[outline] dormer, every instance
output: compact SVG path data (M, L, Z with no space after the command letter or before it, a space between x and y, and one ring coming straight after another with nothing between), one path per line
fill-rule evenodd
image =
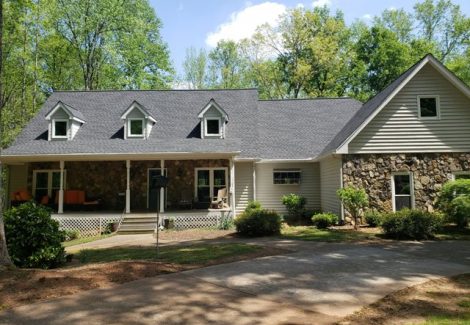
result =
M207 105L202 109L198 116L200 120L201 137L202 139L221 138L225 138L225 126L228 121L228 114L216 103L214 99L211 99Z
M59 101L58 101L56 105L47 113L45 119L49 121L48 126L48 140L51 141L62 140L64 141L73 139L77 133L79 129L85 122L85 120L81 112L74 108Z
M140 104L135 100L125 111L121 116L121 118L124 122L124 139L146 139L150 136L151 130L156 121L144 106Z

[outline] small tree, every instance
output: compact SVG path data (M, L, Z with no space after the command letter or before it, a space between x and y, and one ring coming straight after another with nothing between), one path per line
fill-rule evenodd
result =
M305 212L306 198L302 196L294 194L290 193L292 194L284 195L282 198L282 203L286 208L288 212L289 218L292 221L300 222Z
M363 188L356 188L349 186L351 187L346 187L338 190L337 193L338 196L341 200L345 208L351 215L354 221L354 229L358 230L358 226L360 219L361 211L368 206L368 196Z

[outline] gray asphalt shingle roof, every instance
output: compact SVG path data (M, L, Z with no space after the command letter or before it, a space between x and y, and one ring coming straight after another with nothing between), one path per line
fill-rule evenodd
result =
M239 157L246 158L279 159L303 159L316 158L361 106L361 102L348 98L259 101L257 89L244 90L209 90L187 91L183 90L163 91L104 91L82 92L55 92L48 99L40 111L27 126L11 147L4 150L4 155L90 154L109 153L115 154L154 153L209 153L240 152ZM47 133L48 125L45 116L59 101L72 107L80 113L87 122L83 124L73 140L67 141L47 141ZM119 116L135 101L144 106L157 121L153 127L149 139L123 139L123 122ZM226 139L200 139L200 130L198 114L212 98L231 117L226 126Z

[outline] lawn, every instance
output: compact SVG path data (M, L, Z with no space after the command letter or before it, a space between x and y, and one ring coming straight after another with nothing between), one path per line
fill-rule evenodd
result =
M445 226L436 234L436 238L442 240L470 240L470 228L462 229L460 229L454 226Z
M338 324L361 325L383 324L386 325L396 324L445 325L470 325L470 274L463 274L457 276L433 280L395 292L366 307L343 320Z
M234 244L205 245L183 246L171 246L161 247L159 253L159 258L157 259L155 247L128 247L100 249L93 249L81 250L76 256L80 263L91 263L119 261L138 260L160 261L168 263L185 264L206 264L215 261L233 256L239 256L257 252L263 248L260 246L232 243Z
M86 243L95 241L110 237L116 234L113 234L115 233L111 234L100 235L96 236L79 238L64 242L61 244L65 247L68 247Z
M357 231L352 229L318 229L312 226L284 226L281 231L281 238L288 239L312 241L337 242L371 240L378 239L377 234L377 229L367 228L363 228Z

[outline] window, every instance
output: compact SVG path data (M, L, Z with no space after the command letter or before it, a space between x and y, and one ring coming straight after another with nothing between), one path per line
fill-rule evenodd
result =
M60 188L60 170L33 170L33 196L37 202L41 201L42 197L47 196L51 199L50 202L55 202ZM64 189L65 187L65 170L64 172Z
M220 134L220 119L218 118L206 118L205 132L208 136L212 135L219 136Z
M301 171L299 170L274 170L273 173L273 184L280 185L299 185L301 181Z
M418 104L419 116L420 118L429 119L438 119L440 114L439 109L439 97L437 96L418 96Z
M414 207L414 194L412 174L410 173L400 173L392 176L392 190L393 210L398 211L404 208L410 208L410 209Z
M144 119L129 119L128 126L128 137L142 137L144 134Z
M52 125L52 132L53 138L67 138L68 125L68 121L66 120L62 120L54 119Z
M195 168L195 190L196 200L199 202L207 203L211 202L211 197L216 197L219 190L227 187L228 182L227 175L227 168L224 167L220 168Z

